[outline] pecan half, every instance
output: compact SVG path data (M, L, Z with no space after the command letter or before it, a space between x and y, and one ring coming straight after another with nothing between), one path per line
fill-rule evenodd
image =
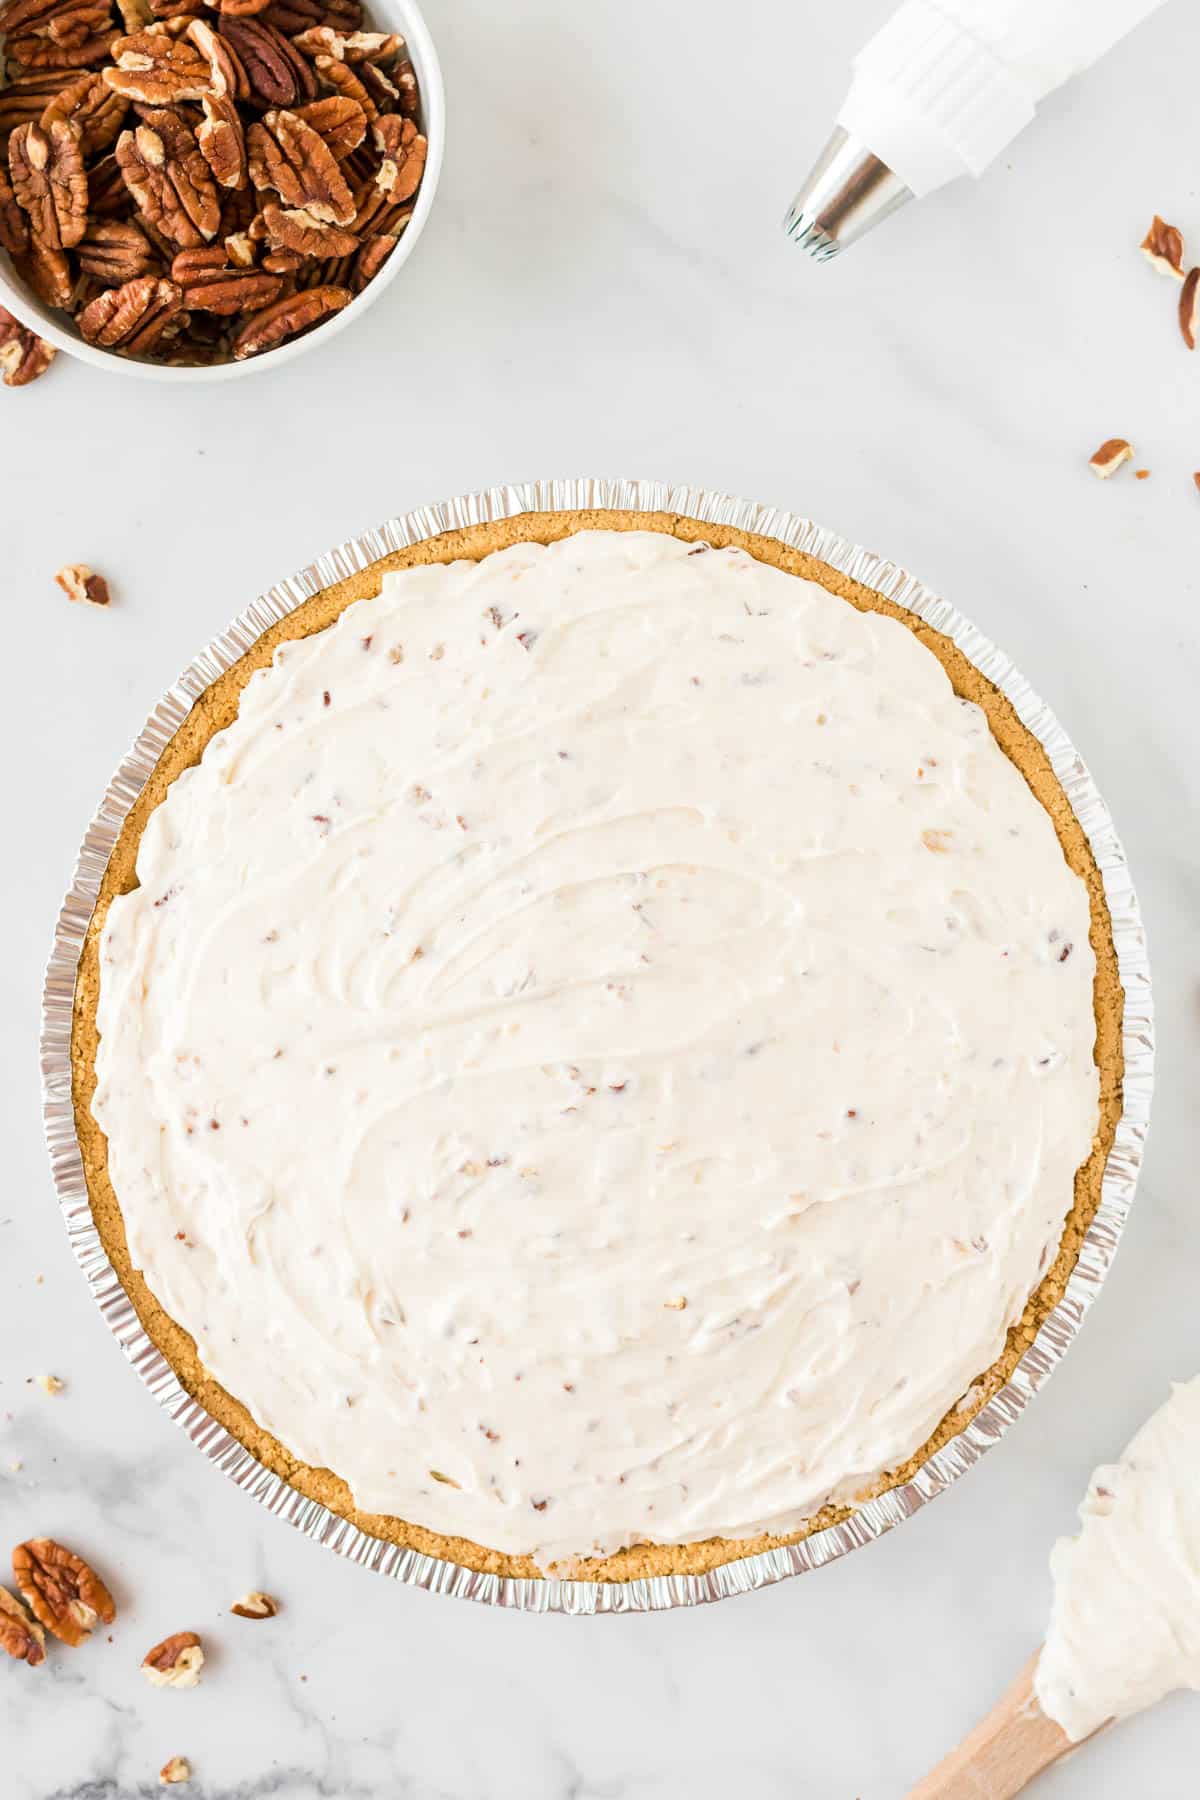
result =
M142 1662L142 1672L152 1685L161 1687L190 1688L198 1684L205 1657L199 1636L191 1631L174 1633L148 1651Z
M0 247L14 257L24 255L29 249L29 229L25 214L17 201L4 168L0 165Z
M243 1596L231 1606L230 1610L233 1615L254 1620L264 1620L276 1616L279 1609L277 1601L270 1595L260 1591L251 1591Z
M233 340L233 354L237 361L270 349L286 340L303 332L349 304L352 296L346 288L327 286L312 289L281 299L254 316Z
M77 323L84 340L100 347L119 350L131 354L144 354L156 344L182 311L182 294L175 282L148 274L100 294L79 313Z
M1151 226L1139 249L1154 268L1164 274L1179 280L1184 279L1184 246L1182 234L1176 227L1168 224L1156 214L1153 218Z
M286 36L291 37L313 26L326 25L339 30L351 31L359 28L363 22L363 10L360 0L273 0L263 17Z
M352 276L352 284L356 293L361 292L380 271L399 241L398 235L388 233L370 236L362 244L355 259Z
M115 65L102 71L104 80L113 90L129 99L156 107L165 107L177 102L200 99L212 89L211 70L205 58L188 38L174 37L161 29L152 28L131 36L118 39L113 48Z
M1099 479L1108 479L1125 463L1133 459L1134 451L1130 443L1122 438L1113 438L1105 441L1091 457L1089 465Z
M78 248L78 261L83 272L106 286L117 286L136 277L150 273L158 268L159 257L142 230L130 220L101 220L90 223Z
M61 45L50 39L33 36L8 41L8 52L11 59L25 70L67 73L99 64L109 59L115 34L109 27L75 46Z
M1200 294L1197 289L1200 284L1200 267L1191 269L1184 280L1179 299L1178 314L1181 333L1188 349L1192 351L1195 347L1197 331L1200 326Z
M397 89L397 110L406 116L415 118L419 111L419 88L415 72L410 62L405 62L390 72L390 79Z
M356 235L328 224L304 208L283 209L270 200L264 207L262 216L267 238L273 249L291 251L304 258L332 258L352 255L357 249L360 241Z
M344 62L355 64L367 62L386 63L395 60L406 47L404 38L398 34L356 30L349 33L342 33L327 25L313 26L292 38L293 43L309 57L325 54Z
M82 563L62 566L55 574L54 580L71 601L106 608L110 603L111 597L107 582L103 576L98 574L88 565Z
M248 78L240 60L228 39L224 38L205 19L194 19L189 26L187 36L208 65L211 91L214 96L224 96L234 100L247 100L250 92Z
M116 1617L114 1601L106 1586L82 1558L49 1538L35 1538L15 1547L11 1557L16 1586L38 1622L70 1646L76 1647L84 1642L98 1622L111 1623Z
M18 127L9 140L9 159L14 195L30 219L32 235L50 250L61 250L77 244L87 224L88 186L76 127L56 118L47 131L32 123Z
M147 113L146 122L120 136L115 150L127 186L148 221L181 248L193 248L215 237L222 221L220 200L209 167L189 127L177 113L167 110Z
M240 116L233 100L229 96L207 97L202 101L204 117L195 129L196 142L217 184L226 189L243 189L248 186L249 172L245 137Z
M327 91L355 101L360 105L369 120L377 116L378 106L356 71L347 64L327 54L321 54L313 60L319 84Z
M418 131L414 121L396 114L389 114L378 118L372 128L373 141L383 160L375 179L382 193L393 203L406 201L415 194L422 178L427 154L427 139Z
M55 349L21 324L10 312L0 306L0 370L5 385L12 388L28 385L46 371L56 354Z
M251 179L259 189L273 189L286 207L303 208L317 219L330 224L346 225L353 219L355 208L352 193L333 155L319 134L296 114L282 109L267 112L261 125L251 125L246 134Z
M41 1626L29 1613L23 1604L6 1589L0 1586L0 1648L15 1660L24 1661L33 1668L44 1663L44 1633Z
M337 95L330 95L295 109L295 116L301 119L319 135L336 160L341 161L357 149L366 135L367 117L361 105L355 100Z
M114 153L108 153L88 170L89 200L89 217L92 221L124 215L128 211L129 193Z
M399 104L403 96L400 87L392 80L392 74L373 62L362 62L355 65L355 71L361 84L375 104L380 114L401 109Z
M171 1785L187 1783L191 1778L191 1768L186 1758L177 1755L168 1759L159 1772L159 1781L161 1785Z
M32 236L28 255L17 259L15 265L18 271L37 295L48 306L62 310L69 309L72 300L73 284L69 258L63 250L47 246Z
M184 305L191 310L203 311L223 316L255 312L279 299L283 292L283 282L278 276L255 269L238 268L227 263L225 247L214 246L203 249L181 251L172 262L171 277L182 291Z
M0 6L0 29L10 40L18 40L26 36L42 37L60 45L75 46L93 34L108 19L108 6L101 0L8 0L8 4Z
M46 106L64 86L67 79L61 72L53 71L22 75L0 87L0 145L6 144L9 134L20 124L39 121Z
M298 101L307 101L317 98L316 82L310 65L283 35L262 19L230 18L221 16L219 34L231 43L246 72L252 100L265 107L287 107Z
M128 107L128 100L112 90L98 73L88 72L71 82L47 106L41 117L42 130L49 131L54 121L60 119L73 123L79 128L81 154L86 159L109 149L120 133Z

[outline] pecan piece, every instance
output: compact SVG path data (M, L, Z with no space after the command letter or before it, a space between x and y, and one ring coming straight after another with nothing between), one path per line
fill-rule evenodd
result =
M59 118L45 131L39 124L25 124L13 132L8 145L13 194L30 218L32 235L48 249L61 250L76 245L84 232L87 217L88 189L77 129Z
M391 73L385 73L381 67L372 62L362 62L355 65L355 73L380 113L404 109L399 105L403 97L400 87L393 81Z
M100 347L144 355L167 331L182 312L182 294L177 285L168 279L146 275L101 293L79 313L77 323L84 340Z
M332 258L352 255L357 249L360 241L356 235L328 224L304 208L285 209L272 202L266 202L262 215L267 238L273 250L291 251L304 258Z
M17 201L4 168L0 165L0 247L14 257L25 255L29 248L29 229L25 214Z
M211 91L214 96L223 96L235 100L246 100L249 96L249 82L244 68L229 40L221 36L205 19L194 19L189 25L187 34L190 41L208 64Z
M80 270L105 286L117 286L158 269L159 257L144 233L133 221L100 219L90 223L78 248Z
M356 71L347 64L327 54L321 54L313 60L319 84L330 92L355 101L360 105L369 120L378 116L378 106Z
M190 1630L173 1634L148 1651L141 1664L143 1673L152 1685L161 1687L190 1688L198 1684L205 1657L199 1636Z
M73 1648L83 1643L98 1622L111 1623L116 1618L114 1601L106 1586L82 1558L49 1538L33 1538L15 1548L11 1557L16 1586L38 1622Z
M154 16L150 0L116 0L117 10L120 15L126 34L135 35L144 30L152 23Z
M176 1755L168 1759L159 1772L159 1781L161 1785L171 1785L187 1783L191 1778L191 1767L185 1757Z
M1108 479L1125 463L1133 459L1134 451L1130 443L1122 438L1112 438L1105 441L1090 458L1089 465L1099 479Z
M23 1604L6 1589L0 1586L0 1646L10 1657L36 1667L44 1663L44 1633L42 1627L29 1613Z
M244 189L248 186L249 172L245 136L237 106L229 96L206 97L203 101L204 118L195 129L196 142L217 184L226 189Z
M406 116L416 117L419 110L419 89L415 72L411 62L405 62L391 72L390 80L396 87L398 96L396 109Z
M317 89L311 66L282 34L259 18L232 18L221 16L219 34L231 43L246 72L252 101L266 107L288 107L295 102L316 99Z
M1152 266L1160 272L1178 280L1184 280L1184 244L1181 232L1155 214L1151 226L1139 248Z
M251 179L258 189L274 189L286 207L303 208L319 221L346 226L354 217L355 207L351 191L329 148L317 132L296 114L283 110L268 111L261 124L248 127L247 146Z
M216 10L224 17L250 17L263 13L272 0L206 0L206 4Z
M212 90L211 70L207 61L194 44L183 37L175 37L160 29L152 28L132 36L119 38L113 47L115 66L103 70L103 79L115 92L153 107L164 107L180 101L197 101Z
M148 112L146 122L122 134L115 150L127 187L147 220L180 247L191 248L214 238L220 226L221 208L218 193L207 163L189 127L177 113L167 110Z
M79 128L81 153L85 159L109 149L120 133L128 107L128 100L113 91L98 73L88 72L70 83L47 106L41 117L41 129L48 132L56 119L72 122Z
M230 1610L233 1615L254 1620L264 1620L276 1616L279 1609L277 1601L270 1595L260 1591L251 1591L243 1596L231 1606Z
M55 573L54 580L70 601L101 607L108 607L111 599L107 581L87 564L80 563L62 567Z
M180 251L172 263L171 276L182 292L184 305L190 309L226 316L257 311L280 298L283 291L282 279L268 272L229 266L224 247L213 246L204 249Z
M316 288L281 299L254 316L233 340L233 353L236 361L264 352L297 335L348 305L352 297L348 289L330 286Z
M357 149L366 135L367 117L358 101L337 95L330 95L295 109L295 116L301 119L319 135L335 159L340 161Z
M427 154L427 139L418 131L414 121L397 114L389 114L378 118L372 128L373 141L383 160L376 176L376 182L382 193L393 203L410 200L416 192L422 178Z
M17 270L40 299L50 307L66 311L71 306L73 287L69 258L63 250L49 247L34 236L31 240L28 255L16 260Z
M252 269L257 266L257 245L247 232L234 232L224 238L224 245L227 262L233 267L241 270Z
M89 198L89 219L93 221L104 218L124 217L128 209L129 195L120 167L114 153L102 157L88 172Z
M46 371L56 354L55 349L21 324L10 312L0 306L0 370L5 385L12 388L28 385Z
M1200 326L1200 294L1197 289L1200 284L1200 268L1192 268L1184 280L1179 298L1178 315L1181 333L1188 349L1192 351L1195 347L1197 331Z

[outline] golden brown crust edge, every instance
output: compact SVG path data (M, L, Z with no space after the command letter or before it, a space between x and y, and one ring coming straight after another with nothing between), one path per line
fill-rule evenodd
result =
M1123 995L1102 880L1087 840L1038 740L1022 725L1011 704L948 639L910 612L810 556L769 538L673 514L594 511L531 514L445 533L388 556L361 573L320 592L260 637L256 644L202 694L167 747L126 819L107 868L79 962L72 1031L73 1104L92 1213L106 1251L146 1333L171 1364L185 1389L268 1469L366 1532L394 1544L497 1576L539 1578L540 1572L529 1557L514 1557L395 1518L359 1512L345 1483L330 1471L301 1463L201 1366L192 1337L161 1308L129 1258L122 1216L108 1176L106 1139L90 1113L95 1077L99 941L112 897L136 887L136 850L146 821L180 771L197 762L208 740L235 717L242 688L252 673L269 662L277 643L323 630L350 602L377 594L386 570L481 556L519 541L550 542L584 529L653 530L722 547L735 543L763 562L817 582L861 610L875 610L900 620L940 659L958 693L981 705L998 742L1051 817L1067 862L1087 886L1091 914L1090 939L1095 956L1096 1061L1100 1072L1100 1117L1091 1154L1076 1174L1074 1200L1055 1259L1007 1337L1004 1351L908 1462L873 1481L860 1498L903 1484L1003 1386L1063 1291L1099 1202L1103 1172L1121 1112ZM794 1534L738 1540L715 1539L678 1546L639 1545L578 1567L583 1578L618 1582L659 1575L705 1572L730 1560L791 1543L849 1516L850 1507L829 1505Z

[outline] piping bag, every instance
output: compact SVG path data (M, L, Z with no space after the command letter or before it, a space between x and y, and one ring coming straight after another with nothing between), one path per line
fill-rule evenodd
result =
M978 176L1034 118L1039 101L1094 63L1165 0L906 0L855 58L851 87L837 117L836 128L784 220L786 235L820 261L827 260L914 198L921 198L962 174Z

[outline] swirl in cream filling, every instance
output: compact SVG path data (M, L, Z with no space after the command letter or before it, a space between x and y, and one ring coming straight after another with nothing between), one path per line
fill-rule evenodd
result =
M323 633L284 645L244 689L239 713L151 816L139 845L137 890L114 901L103 932L96 1115L136 1265L212 1371L293 1454L344 1476L360 1506L549 1564L631 1545L784 1532L911 1454L999 1351L1056 1245L1099 1114L1088 902L1043 808L936 659L904 625L748 557L651 533L598 533L395 574Z

